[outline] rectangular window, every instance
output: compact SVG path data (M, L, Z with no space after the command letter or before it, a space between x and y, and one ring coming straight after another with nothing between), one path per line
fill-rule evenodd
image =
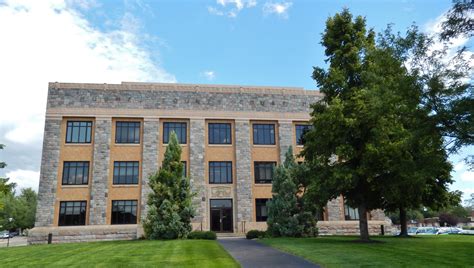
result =
M225 161L221 162L209 162L209 183L214 184L228 184L232 183L232 162L228 161Z
M304 145L305 141L304 139L304 135L310 130L312 129L312 125L296 125L296 144L299 145Z
M111 224L136 224L137 222L137 200L113 200L112 203L112 215Z
M176 133L178 140L180 144L186 144L187 142L187 124L184 122L164 122L163 141L164 144L167 144L169 142L169 138L172 131Z
M208 126L208 140L209 144L230 144L232 143L231 134L231 124L229 123L209 123Z
M267 201L270 199L257 199L255 200L256 204L256 221L259 222L263 222L267 221L268 214L267 205Z
M89 162L84 161L78 162L74 162L66 161L63 165L62 185L88 185L89 166Z
M359 220L359 216L358 209L350 207L348 204L344 204L345 220Z
M116 123L115 138L115 143L135 144L139 144L140 142L140 122L121 122L117 121Z
M254 167L255 183L263 184L268 183L272 183L273 171L276 165L276 162L254 162Z
M127 162L121 161L115 161L114 163L113 184L138 184L139 172L139 162L137 161L131 161Z
M92 121L67 121L66 139L66 143L91 143L91 139Z
M253 143L257 145L275 145L275 125L273 124L253 124Z
M86 207L87 201L65 201L60 203L59 219L58 224L60 226L66 226L85 225L86 215Z
M183 172L182 174L183 178L187 176L187 162L185 161L181 161L181 162L183 165Z

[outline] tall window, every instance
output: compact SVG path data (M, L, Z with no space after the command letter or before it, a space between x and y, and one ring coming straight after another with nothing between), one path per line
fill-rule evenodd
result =
M183 165L183 169L182 176L183 178L187 176L187 162L185 161L181 161L181 162Z
M209 162L209 183L214 184L227 184L232 183L232 162L228 161L224 161L226 162Z
M256 221L259 222L264 222L267 220L268 214L267 205L267 201L270 199L257 199L255 200L256 204Z
M304 145L305 141L304 136L308 131L312 129L312 125L296 125L296 144L299 145Z
M140 122L121 122L117 121L116 124L115 141L116 143L139 144L140 142Z
M88 183L89 166L89 162L81 161L83 162L72 162L66 161L63 165L62 185L87 185Z
M186 144L187 142L187 124L184 122L165 122L164 124L163 139L163 143L167 144L169 142L169 138L172 131L174 131L176 134L178 138L179 143L182 144Z
M231 134L231 124L229 123L209 123L208 126L208 140L209 144L230 144L232 143Z
M263 184L266 183L272 183L273 174L273 170L276 165L276 162L254 162L254 167L255 183Z
M112 217L111 224L136 224L137 222L137 200L113 200L112 203Z
M86 215L86 201L67 201L63 202L60 202L60 208L58 225L61 226L85 225Z
M275 143L275 125L273 124L253 124L253 143L259 145L274 145Z
M67 121L66 138L66 143L91 143L91 139L92 121Z
M139 162L137 161L131 161L127 162L119 161L115 161L114 163L113 184L138 184L139 172Z
M358 209L350 207L348 204L344 204L345 220L359 220L359 216Z

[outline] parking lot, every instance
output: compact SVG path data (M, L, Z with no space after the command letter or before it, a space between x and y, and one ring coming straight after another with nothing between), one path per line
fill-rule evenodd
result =
M25 236L16 236L12 238L10 238L9 245L10 246L26 246L27 244L27 237ZM6 247L7 245L8 239L0 239L0 247Z

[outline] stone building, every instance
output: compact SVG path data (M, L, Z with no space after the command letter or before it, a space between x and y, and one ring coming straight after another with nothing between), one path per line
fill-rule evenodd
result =
M53 242L136 238L141 235L140 222L147 212L146 197L150 190L148 186L148 175L158 170L166 148L170 131L176 131L183 149L182 160L185 166L185 176L189 176L195 196L193 203L197 213L193 221L193 228L221 232L242 233L251 229L266 229L266 202L271 196L272 167L283 161L285 153L291 145L296 155L302 148L301 136L308 128L310 104L320 99L322 95L317 91L297 88L145 83L132 83L124 82L120 84L95 84L53 83L49 84L37 211L35 228L30 231L29 243L44 243L49 233L53 233ZM329 202L319 221L320 232L344 234L358 232L357 211L345 205L342 197ZM378 233L381 224L386 224L384 214L377 210L370 215L371 233Z

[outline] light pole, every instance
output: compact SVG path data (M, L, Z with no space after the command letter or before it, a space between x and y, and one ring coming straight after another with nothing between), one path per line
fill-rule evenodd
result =
M8 234L7 247L9 247L10 232L10 228L8 229ZM10 227L12 226L10 226L12 221L13 221L13 218L9 218L8 220L9 224L9 228Z

